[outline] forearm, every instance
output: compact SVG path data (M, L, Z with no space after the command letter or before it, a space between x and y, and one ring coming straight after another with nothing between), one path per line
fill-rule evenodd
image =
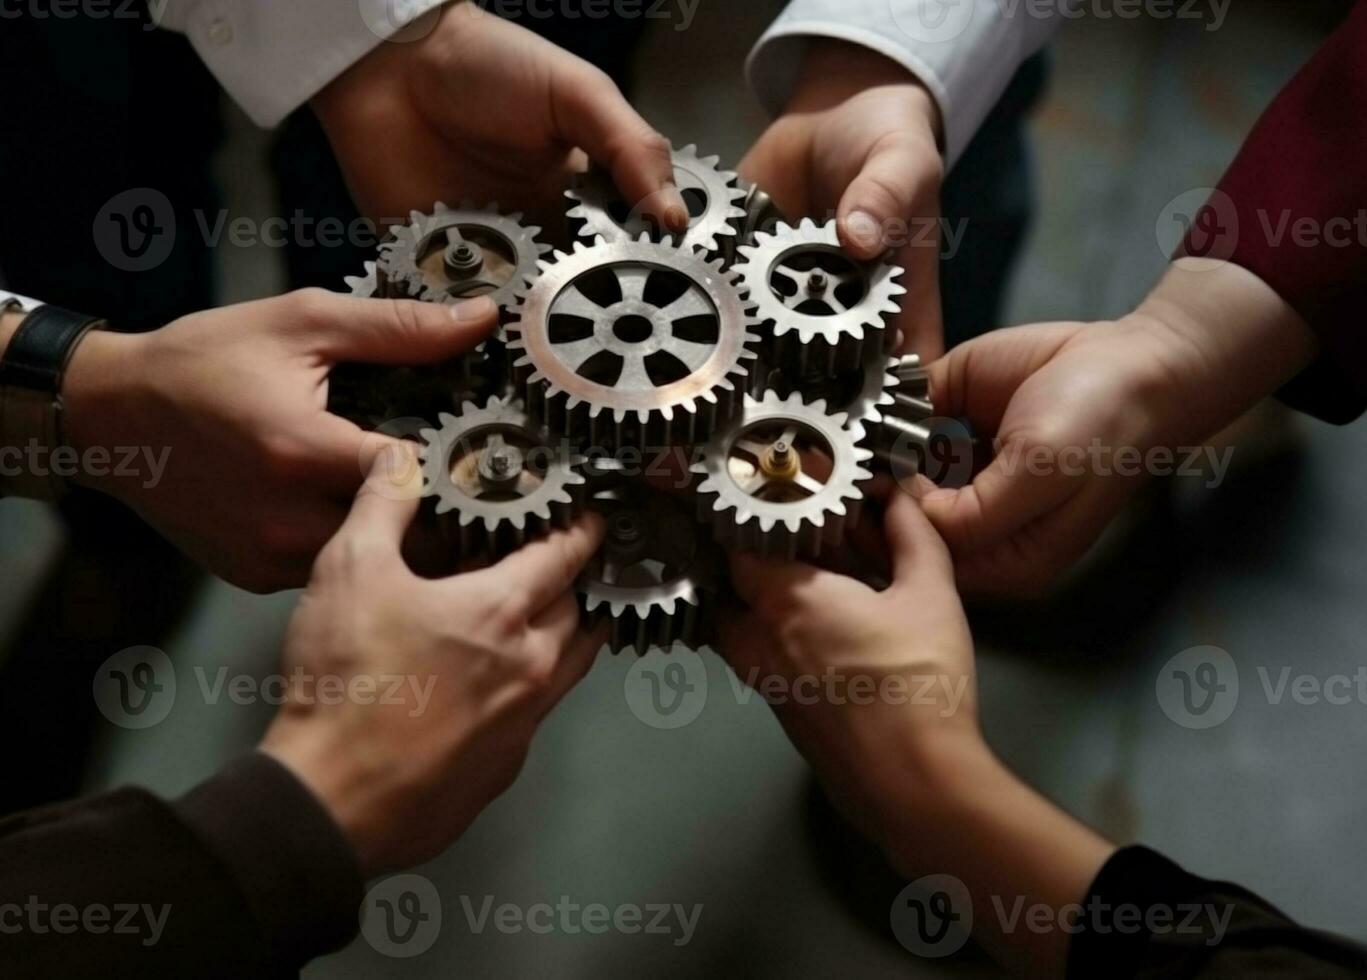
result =
M937 740L932 758L916 758L917 753L908 753L909 763L897 769L899 784L888 788L887 799L892 808L883 832L883 845L897 869L910 880L932 874L948 874L962 881L971 897L975 939L996 959L1014 972L1030 976L1061 977L1065 974L1070 934L1063 928L1030 929L1026 916L1047 908L1049 923L1067 922L1116 847L1021 782L997 759L979 737L964 734Z

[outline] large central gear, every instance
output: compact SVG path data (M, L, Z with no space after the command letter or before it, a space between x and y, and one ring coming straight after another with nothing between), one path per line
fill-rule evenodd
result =
M432 214L412 213L410 223L395 230L394 240L382 246L378 270L380 285L391 298L409 297L431 302L450 304L486 295L504 310L512 306L520 289L537 275L539 259L549 251L549 246L536 241L540 228L522 226L522 214L499 215L495 205L482 210L465 203L455 210L439 203Z
M571 254L557 254L527 291L508 330L514 376L532 414L559 432L597 447L654 449L703 441L737 410L757 336L750 332L754 322L732 276L700 253L654 243L645 240L578 244Z
M711 254L721 252L735 239L747 217L747 211L741 206L747 197L747 189L740 186L736 173L719 170L719 157L699 158L696 146L691 144L673 152L675 182L689 210L689 225L680 243L685 248L699 248ZM658 230L648 218L622 200L609 173L595 169L579 176L576 186L568 191L566 196L576 203L566 214L578 236L591 240L599 236L608 241L632 241L645 234L654 236Z
M764 328L765 342L775 367L799 375L816 372L832 375L858 368L867 345L887 350L892 340L886 321L900 310L895 299L906 291L897 281L903 270L882 260L859 262L850 257L841 246L835 221L821 226L806 218L796 227L780 223L773 234L756 230L753 245L742 245L736 270Z
M859 447L842 414L828 414L824 402L805 403L798 393L785 399L772 390L759 399L747 398L741 417L715 436L692 471L704 478L698 488L701 512L720 542L732 548L782 556L817 558L826 547L840 547L847 529L857 524L863 493L861 485L873 477L864 464L873 457L869 450Z
M492 397L483 408L467 402L459 416L441 415L441 428L421 432L426 444L421 454L425 495L436 498L436 514L443 519L461 554L499 557L556 528L565 528L582 509L588 483L578 468L584 461L563 444L559 444L530 419L520 404Z
M677 642L694 647L707 639L703 634L716 581L717 560L713 547L697 533L698 529L686 506L667 496L648 492L638 483L595 500L595 506L606 514L607 529L603 549L581 576L579 588L582 603L591 623L608 618L612 629L610 647L614 653L630 650L642 656L655 646L667 650Z

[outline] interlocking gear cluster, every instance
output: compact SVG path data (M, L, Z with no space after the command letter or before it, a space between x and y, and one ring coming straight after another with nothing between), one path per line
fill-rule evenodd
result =
M834 222L782 224L768 196L689 146L675 152L675 177L691 213L688 231L665 236L617 196L607 175L592 171L568 190L562 249L553 251L521 217L467 204L413 215L350 286L352 294L448 303L489 295L502 311L499 333L454 364L395 369L346 364L333 373L332 409L371 429L404 415L433 420L421 430L424 491L434 502L427 512L461 559L497 559L594 508L606 517L606 541L578 584L586 618L610 621L614 652L707 643L715 601L724 587L725 549L811 559L842 546L859 516L868 483L896 446L928 457L934 429L928 376L914 356L899 356L891 319L898 311L900 269L885 260L859 262L841 250Z

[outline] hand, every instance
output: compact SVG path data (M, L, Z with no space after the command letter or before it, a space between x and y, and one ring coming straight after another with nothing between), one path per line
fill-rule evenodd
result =
M775 709L790 738L813 766L834 803L874 840L890 843L908 811L921 804L907 797L901 778L906 766L916 768L951 743L980 744L972 638L955 587L948 551L915 502L903 493L892 493L884 528L892 563L892 587L878 593L854 579L809 565L737 554L732 557L733 583L749 612L722 622L722 652L739 678L762 692L774 677L793 695Z
M362 299L310 289L282 297L195 314L145 335L91 334L76 351L64 382L66 436L75 449L136 447L141 454L136 475L82 476L78 482L121 499L180 548L230 582L260 593L303 585L316 554L342 523L348 503L378 451L392 442L326 412L328 375L338 362L421 363L444 361L477 345L494 329L498 312L487 299L449 308L416 302Z
M775 706L782 725L816 772L828 795L852 822L884 850L895 869L908 880L929 874L949 874L960 880L972 901L975 936L1008 968L1032 976L1063 976L1069 937L1063 930L1036 931L1014 928L997 913L994 900L1011 904L1014 896L1060 909L1081 900L1114 847L1020 782L992 753L980 733L972 638L954 586L952 565L943 543L911 497L895 492L886 511L885 530L894 565L894 584L879 594L848 578L805 565L736 555L732 567L737 590L751 607L750 614L723 631L723 652L739 675L753 684L778 676L796 697L800 677L842 677L844 684L825 687L826 696ZM854 700L857 678L867 678L862 703Z
M408 570L401 555L401 542L416 513L421 481L410 466L388 467L410 475L407 487L391 482L382 459L362 489L346 523L321 554L286 636L282 670L292 680L287 700L265 737L261 748L291 769L328 808L354 847L366 878L414 865L441 854L518 775L540 722L588 671L607 636L581 632L573 582L602 539L602 522L597 516L528 546L490 568L442 580L421 579ZM363 692L355 698L317 697L309 679L340 678L340 690ZM412 453L404 445L386 451Z
M996 436L996 458L969 486L960 490L926 490L921 498L925 511L954 552L961 588L984 593L1035 594L1048 588L1088 550L1152 469L1172 467L1180 446L1197 446L1290 379L1312 359L1316 343L1306 324L1268 287L1241 267L1202 268L1187 259L1176 264L1140 309L1116 322L1045 324L1000 331L967 343L930 368L937 411L948 417L966 416L980 436Z
M682 230L688 223L688 210L674 183L669 143L633 110L607 74L525 29L490 14L471 2L448 6L429 35L413 43L385 43L322 91L313 101L362 211L380 220L405 220L411 209L428 210L438 199L454 206L462 200L540 212L563 213L563 195L573 172L587 169L585 155L609 170L625 198L672 230Z
M944 166L938 146L939 111L932 96L905 68L868 49L838 41L813 41L790 104L741 162L740 172L771 195L779 209L789 217L837 218L842 242L851 255L867 261L894 247L896 263L905 267L903 313L892 325L903 332L904 350L931 360L943 353L943 328L939 290L940 254L939 202Z

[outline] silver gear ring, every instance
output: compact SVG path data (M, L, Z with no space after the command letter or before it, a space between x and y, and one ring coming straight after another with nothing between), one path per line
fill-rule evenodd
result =
M504 310L512 306L520 289L537 275L539 260L550 248L536 240L541 229L521 225L522 214L500 215L495 204L483 210L464 203L454 210L438 202L431 214L412 212L410 223L394 230L394 239L381 247L378 272L380 286L390 298L411 298L451 305L470 298L488 296Z
M498 558L555 529L566 527L581 512L586 496L586 480L578 468L583 460L563 445L557 445L527 415L520 404L491 397L483 409L466 402L459 416L441 415L441 428L424 430L421 435L426 444L421 453L425 496L435 497L437 515L444 520L462 556L481 555Z
M858 367L868 344L886 350L892 342L886 318L901 311L896 299L907 291L896 281L904 270L881 259L868 262L857 262L842 250L835 221L820 225L806 218L796 227L780 223L774 233L754 232L755 244L739 246L740 259L735 268L764 328L765 341L775 365L796 375L817 372L832 375Z
M719 156L699 157L695 144L673 151L675 183L689 208L691 222L678 243L685 248L698 248L710 254L721 252L737 237L748 215L743 205L748 194L735 173L719 169ZM566 213L577 236L589 240L600 237L608 241L629 241L638 239L643 234L653 235L657 230L649 219L623 202L609 174L600 168L578 176L576 185L565 194L575 205Z
M865 465L873 453L858 446L842 414L828 414L823 402L804 403L799 394L784 399L771 390L760 399L747 398L741 417L715 436L692 471L703 478L698 490L702 519L711 524L717 541L730 548L783 556L817 558L826 547L839 547L847 530L857 524L863 498L862 484L873 477Z
M754 322L732 275L699 253L653 243L644 238L638 241L578 243L570 254L558 253L527 291L508 329L514 379L532 414L556 431L596 447L654 449L700 442L737 411L757 336L750 332Z
M581 577L578 588L587 619L593 624L608 618L611 624L610 649L615 653L630 651L642 656L655 646L667 651L678 642L693 648L706 641L704 631L710 621L711 597L715 589L717 560L714 547L701 536L685 505L668 496L648 493L638 484L595 503L605 513L607 529L603 547Z

